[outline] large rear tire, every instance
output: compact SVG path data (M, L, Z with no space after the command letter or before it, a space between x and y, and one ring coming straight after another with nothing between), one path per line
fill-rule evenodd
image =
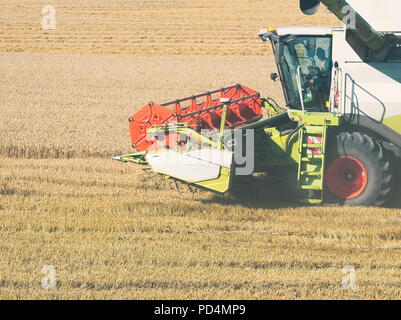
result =
M381 206L388 200L392 186L392 180L393 176L390 162L385 153L381 145L371 137L364 133L358 132L342 132L337 135L329 146L329 150L327 156L328 163L325 175L326 181L326 193L328 202L340 204L347 206Z

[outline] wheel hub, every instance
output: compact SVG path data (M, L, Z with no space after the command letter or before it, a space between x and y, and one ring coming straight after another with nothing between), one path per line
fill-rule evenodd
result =
M344 199L352 199L357 197L362 194L366 187L368 179L368 175L365 167L358 159L351 157L342 157L333 161L330 165L327 171L327 176L326 180L329 191L339 198Z

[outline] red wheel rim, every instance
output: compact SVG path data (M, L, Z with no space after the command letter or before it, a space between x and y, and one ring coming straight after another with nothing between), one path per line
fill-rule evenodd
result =
M358 160L352 157L342 157L333 161L330 165L327 171L327 176L326 180L329 191L339 198L346 199L352 199L357 197L365 190L368 179L368 175L365 166Z

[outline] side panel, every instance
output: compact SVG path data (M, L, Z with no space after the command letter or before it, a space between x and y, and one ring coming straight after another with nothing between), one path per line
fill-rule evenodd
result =
M401 133L401 126L398 122L401 111L401 63L373 63L369 64L363 63L352 63L348 62L343 69L344 71L344 97L343 95L344 107L344 114L361 115L377 120L378 122L385 123L397 132Z
M339 62L341 66L348 61L358 62L362 62L361 58L358 55L355 51L348 43L345 38L346 34L346 28L337 28L333 30L333 62Z
M377 132L394 143L400 146L401 122L401 63L373 63L367 64L362 61L345 39L345 29L338 28L333 30L333 62L338 63L339 67L333 74L331 104L333 112L338 112L344 115L354 125L361 126ZM339 108L334 107L336 99L339 103ZM340 94L336 97L337 87Z

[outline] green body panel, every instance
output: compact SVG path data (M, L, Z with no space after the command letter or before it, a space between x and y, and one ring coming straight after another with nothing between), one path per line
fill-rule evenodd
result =
M262 144L263 148L259 147L260 141L255 141L255 150L258 150L257 154L264 152L264 157L256 160L256 167L258 171L267 171L272 170L285 173L292 168L297 174L294 179L293 183L297 185L298 195L298 201L310 204L322 204L324 195L324 185L325 159L327 139L327 134L330 127L338 127L341 123L341 118L339 115L327 112L304 112L296 110L289 110L288 113L291 119L298 123L298 127L288 133L284 134L276 128L268 128L264 129L265 139Z
M341 123L341 117L337 114L332 113L328 112L303 112L299 110L289 110L288 113L291 119L303 125L326 126L339 126Z
M140 165L148 165L148 164L145 158L146 154L146 152L140 152L134 154L118 156L111 158L114 160L116 160L127 163L132 163Z
M285 137L280 136L280 132L273 128L262 130L256 130L255 135L255 144L254 148L255 152L255 172L264 172L271 168L275 166L281 166L285 163L289 163L290 161L286 152L285 151Z
M399 115L393 116L385 119L383 122L385 125L392 129L400 134L401 134L401 114Z
M208 189L216 192L223 193L224 193L230 189L232 177L232 169L228 169L224 167L220 168L220 174L218 178L216 179L205 181L194 183L192 184L199 187Z
M321 128L326 127L335 127L341 125L341 117L336 114L325 112L304 112L297 110L288 110L288 114L293 121L298 122L298 131L284 134L276 128L265 128L262 132L266 135L258 140L264 139L261 141L255 141L255 149L257 155L262 154L262 157L256 157L256 165L257 171L264 171L267 169L278 166L286 167L291 166L298 166L300 161L300 153L302 150L299 143L300 139L299 133L303 132L301 129L308 125L312 131L313 125L319 133Z
M262 101L263 107L266 111L268 115L269 118L274 116L285 112L285 109L282 108L277 105L270 103L268 99L263 99Z
M297 150L298 146L298 140L296 136L291 137L287 134L284 135L279 131L275 128L266 128L263 132L267 135L267 139L263 142L267 147L266 155L265 157L266 161L262 167L265 168L280 166L295 166L298 162L298 154ZM258 149L258 145L254 148Z

